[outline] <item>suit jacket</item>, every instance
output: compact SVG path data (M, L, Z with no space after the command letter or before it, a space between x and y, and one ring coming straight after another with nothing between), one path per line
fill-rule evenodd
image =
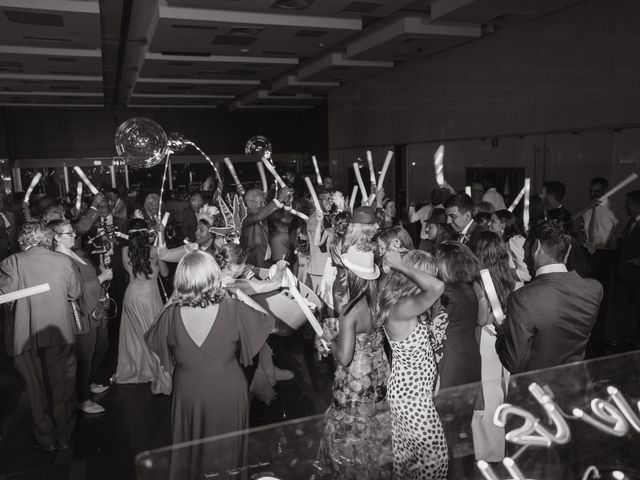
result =
M253 214L250 214L243 220L240 243L245 248L247 255L247 263L259 267L266 267L270 265L270 261L264 260L269 246L269 230L265 220L273 213L279 209L276 204L272 201L258 212Z
M543 274L510 295L507 302L507 317L502 327L498 329L496 350L504 367L512 373L517 373L560 365L584 360L586 345L597 316L603 293L602 285L595 280L582 278L575 271Z
M478 223L473 220L471 224L464 237L460 232L458 235L458 240L462 243L466 245L470 248L475 251L476 244L479 236L482 231L482 229Z
M182 217L182 235L183 239L189 239L189 241L194 242L195 240L195 234L197 227L197 218L195 213L192 207L190 206L183 208Z
M11 313L6 332L8 353L12 356L20 355L26 350L61 344L74 344L73 315L69 300L76 300L81 294L81 283L71 259L63 254L40 247L32 247L26 251L12 255L3 261L0 267L5 274L0 276L0 289L3 294L44 283L50 284L50 291L17 300L10 307Z
M640 222L637 222L633 229L629 232L630 223L626 226L621 242L619 252L617 268L617 277L623 281L633 285L640 285L640 265L637 263L632 263L632 259L640 263Z

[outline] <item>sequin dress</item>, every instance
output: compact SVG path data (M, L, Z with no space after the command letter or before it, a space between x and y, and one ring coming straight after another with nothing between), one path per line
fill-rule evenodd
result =
M389 407L386 400L386 388L390 370L388 361L383 349L383 334L381 328L371 332L357 334L353 361L346 367L339 364L335 372L332 403L325 414L323 435L316 464L320 478L333 479L389 479L392 475L391 423Z
M445 480L447 476L448 459L447 446L441 422L434 405L432 397L437 376L437 369L430 339L432 333L427 323L420 322L410 335L403 340L397 341L388 338L393 352L393 367L389 381L388 399L392 415L394 470L394 478L406 480Z

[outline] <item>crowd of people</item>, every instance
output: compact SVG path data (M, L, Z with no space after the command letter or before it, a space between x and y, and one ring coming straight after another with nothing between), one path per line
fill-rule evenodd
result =
M4 338L29 397L37 444L46 451L69 448L78 409L88 415L105 411L91 396L105 391L112 383L149 383L154 393L172 394L172 442L178 443L246 429L251 395L268 404L275 397L274 383L292 378L292 372L275 367L270 343L276 321L252 296L281 289L288 269L322 299L323 335L315 340L318 353L335 361L333 389L315 466L324 478L384 478L447 479L452 447L458 437L444 430L433 399L441 389L483 381L481 400L472 410L458 413L468 437L482 429L485 440L475 457L498 462L504 455L504 433L491 424L492 411L505 400L504 381L509 375L584 360L588 340L595 336L612 343L629 342L640 348L640 189L626 193L627 222L617 218L608 200L599 200L609 186L603 177L591 180L589 206L574 216L562 206L566 187L559 181L547 181L532 207L530 228L525 229L519 214L512 213L492 182L473 183L470 196L446 186L432 190L429 204L419 207L412 203L401 216L395 202L379 188L372 205L363 204L350 211L348 201L327 176L318 192L320 208L315 208L299 179L289 175L287 188L249 189L242 198L223 197L222 191L193 193L181 216L181 229L163 224L159 195L151 193L131 212L115 190L101 192L76 209L73 202L54 201L42 208L0 213L0 290L5 293L48 282L50 291L4 305ZM224 452L224 460L193 451L171 468L206 469L238 463L242 447L240 439L237 448ZM479 275L484 268L490 272L505 319L496 318ZM118 352L115 371L105 371L108 351ZM478 422L473 410L488 413ZM272 268L268 280L259 271ZM172 285L161 278L173 275Z

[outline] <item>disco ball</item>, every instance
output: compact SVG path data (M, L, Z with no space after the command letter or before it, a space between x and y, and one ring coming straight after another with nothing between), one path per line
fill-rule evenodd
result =
M183 152L186 148L188 141L181 133L177 132L172 132L168 137L168 147L172 153L178 153Z
M257 135L250 138L247 142L245 148L245 154L252 156L257 156L261 157L263 156L268 159L271 157L272 150L272 146L269 140L265 136Z
M150 168L160 163L166 154L168 142L168 138L162 127L152 120L142 117L135 117L127 120L120 125L116 131L115 138L116 151L130 167L137 168Z

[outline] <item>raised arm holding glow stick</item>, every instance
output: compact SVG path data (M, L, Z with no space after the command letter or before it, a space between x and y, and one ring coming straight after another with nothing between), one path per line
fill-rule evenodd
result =
M284 188L286 185L282 178L279 175L275 169L275 167L271 164L267 158L263 156L261 159L262 163L266 168L274 177L276 181L280 186Z
M358 193L358 188L360 188L356 185L354 185L350 199L350 211L353 212L355 205L356 198Z
M264 165L260 162L258 162L257 165L258 171L259 169L259 174L261 179L262 187L263 192L267 192L268 188L268 186L266 178L266 174L264 169Z
M525 187L523 187L516 197L512 203L508 208L508 212L513 212L517 206L520 201L521 201L525 194Z
M530 178L525 178L525 184L524 188L525 190L524 201L523 222L525 231L528 231L529 227L530 215L530 185L531 181Z
M233 179L236 184L236 188L241 196L244 196L245 192L245 190L239 179L237 175L234 167L229 157L225 157L224 160L225 164L229 170L231 175Z
M392 150L389 150L385 159L381 173L378 179L378 183L377 187L379 191L383 186L384 181L392 158L394 153Z
M23 201L23 203L29 203L30 196L42 177L42 173L38 172L37 172L33 178L25 194Z
M439 186L442 187L445 185L444 174L444 149L445 149L444 145L440 145L434 155L434 168L436 177L436 181Z
M372 193L374 193L375 192L377 183L373 164L372 153L369 149L366 152L367 161L369 170L370 178L370 184L372 189Z
M317 160L315 156L316 155L312 155L312 160L316 177L317 184L321 187L323 183L318 164Z
M79 166L74 166L73 168L74 170L85 184L91 191L93 195L97 195L99 192L98 190L91 182L86 176L85 174Z
M357 182L361 192L363 198L363 202L367 203L368 196L363 180L361 176L359 165L356 161L353 165L354 170Z
M323 211L322 207L312 183L309 177L305 177L304 179L307 186L311 195L316 211L319 212Z
M498 325L502 325L505 318L505 316L499 301L497 294L490 272L486 269L482 269L480 272L481 279L489 301L493 314Z
M296 279L288 268L284 270L289 282L288 288L291 293L298 304L317 335L322 338L323 334L323 331L321 326L316 318L311 311L305 300L297 289L295 285L296 285Z
M76 211L80 211L82 198L83 188L84 185L82 181L78 181L80 182L77 182L77 191L76 189L77 195L75 207Z

